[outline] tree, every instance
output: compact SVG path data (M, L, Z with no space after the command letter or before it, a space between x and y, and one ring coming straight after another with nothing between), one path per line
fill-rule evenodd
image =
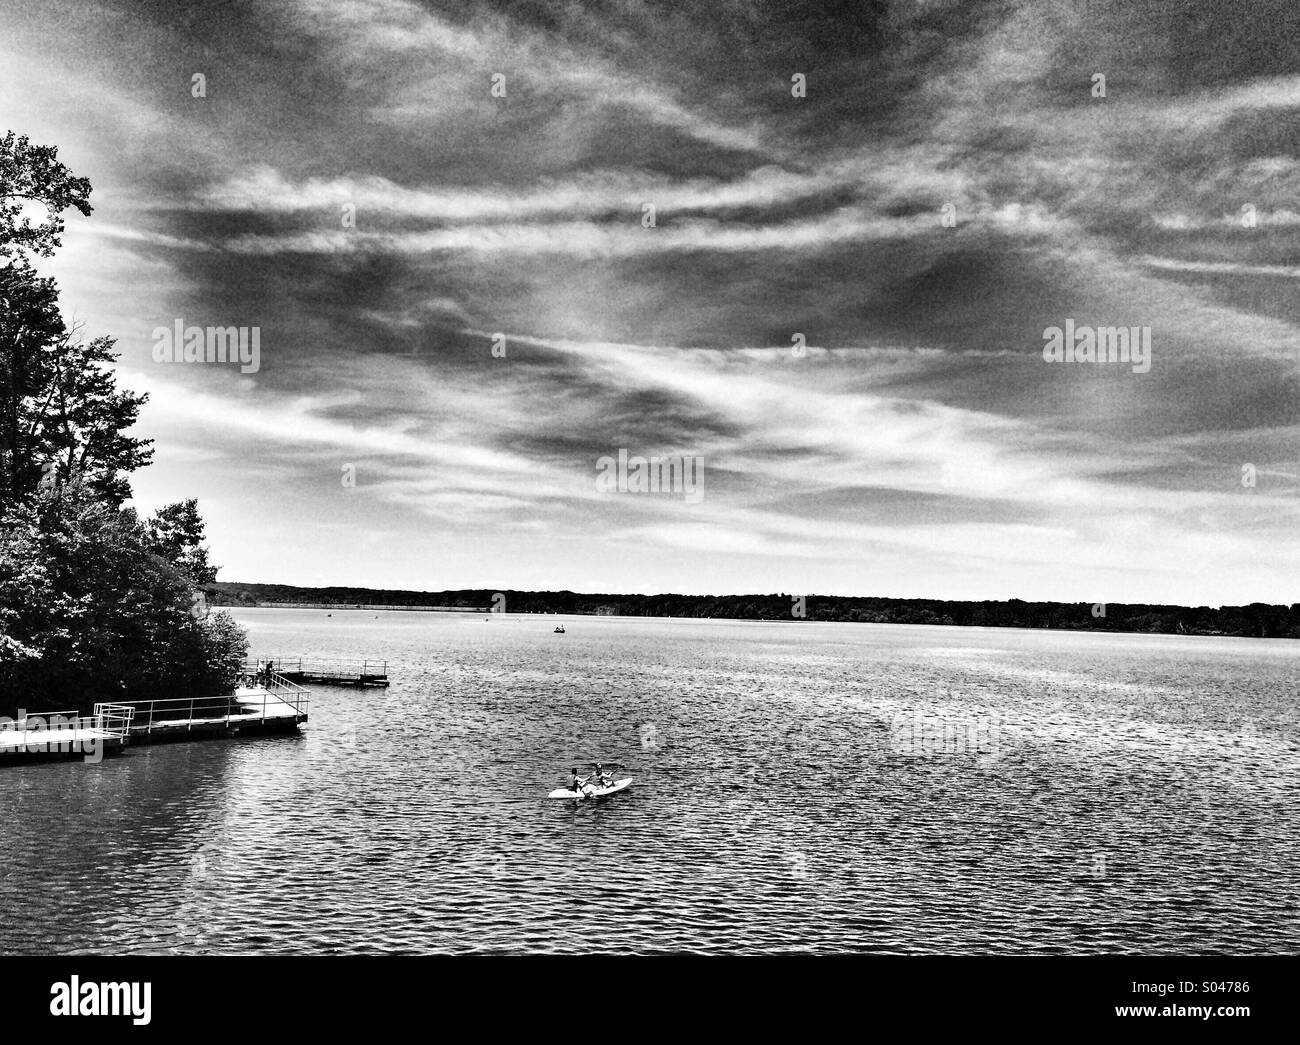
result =
M125 436L147 398L118 391L107 367L114 360L113 340L101 337L83 345L76 331L67 329L59 313L55 281L37 276L26 255L50 256L60 243L64 211L72 208L89 217L90 181L74 176L58 159L55 147L34 145L11 131L0 138L0 258L10 262L0 269L0 507L31 495L41 482L65 482L77 471L104 497L119 504L130 495L124 475L149 461L148 441ZM44 220L32 220L31 207L44 207Z
M11 133L0 139L0 258L9 260L0 270L0 695L28 706L89 711L95 701L213 695L231 692L247 651L247 636L226 613L208 615L198 590L214 580L195 500L168 506L147 522L123 504L130 496L128 474L150 461L150 441L128 435L146 398L118 389L112 370L114 340L100 337L87 342L59 316L57 286L34 271L24 252L48 256L59 243L63 211L71 207L89 216L89 183L58 164L54 148L35 146ZM25 208L34 203L46 206L46 220L34 224Z
M35 491L42 473L28 431L28 413L38 401L35 391L48 385L52 376L50 350L64 334L64 325L57 308L57 292L53 281L38 278L26 263L0 267L0 505Z
M187 695L207 696L231 692L247 652L247 636L226 613L207 614L196 599L192 572L196 549L184 543L159 551L154 520L141 522L134 511L107 505L79 481L61 486L42 489L31 503L18 506L0 521L0 627L8 641L0 643L0 693L20 695L27 705L89 711L95 702L118 699L157 699Z
M154 551L184 571L196 588L210 585L216 581L217 568L209 564L206 547L202 543L205 538L204 523L198 511L196 498L161 508L148 522L150 540Z
M0 258L17 258L23 250L49 257L60 243L64 225L62 213L71 207L87 217L92 213L89 198L91 187L88 179L73 176L67 167L57 161L57 148L48 146L31 146L28 138L9 131L0 141ZM29 209L33 204L45 207L45 219L33 224Z
M147 398L119 390L109 367L115 358L112 339L103 337L84 343L76 330L66 330L57 309L57 290L52 280L39 278L26 263L0 267L0 505L30 497L41 484L64 483L77 476L106 501L120 506L131 494L126 475L149 462L151 441L127 435Z

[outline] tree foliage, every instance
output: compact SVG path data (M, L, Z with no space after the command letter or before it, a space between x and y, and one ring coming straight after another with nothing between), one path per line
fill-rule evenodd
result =
M207 550L204 544L204 524L198 510L196 498L163 507L147 523L152 550L182 570L195 587L201 588L216 581L217 568L209 564Z
M150 441L130 434L145 398L117 388L112 338L85 340L60 317L56 283L37 274L23 252L48 256L59 243L63 211L71 207L89 216L89 183L59 164L54 150L8 134L0 140L0 258L8 261L0 269L0 714L12 714L17 708L88 711L96 701L214 695L232 690L247 651L247 636L224 611L209 615L201 589L215 581L196 500L170 505L144 521L129 506L129 475L151 459ZM46 220L33 223L26 204L44 205Z
M84 485L74 483L42 490L34 500L11 511L0 526L0 625L15 647L0 653L0 692L14 694L6 703L26 701L26 707L88 710L97 700L150 699L229 692L246 655L246 638L225 612L208 616L204 600L197 596L188 562L159 554L150 523L141 523L134 511L106 504Z
M0 141L0 258L16 258L24 251L49 257L59 245L64 226L62 214L71 207L87 217L93 212L88 200L91 189L88 179L75 177L58 159L56 147L31 145L28 138L9 131ZM34 221L30 211L44 207L44 219Z
M117 389L111 366L115 358L112 338L100 337L85 343L75 330L66 329L57 309L57 290L52 280L39 278L25 262L0 267L0 505L30 498L41 484L65 483L75 475L105 501L120 505L131 495L126 475L147 463L151 456L150 441L128 435L146 398Z

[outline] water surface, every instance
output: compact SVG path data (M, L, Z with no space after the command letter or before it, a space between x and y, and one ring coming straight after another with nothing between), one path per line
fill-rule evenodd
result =
M299 736L135 748L96 767L67 762L0 769L0 951L7 953L460 953L464 952L1295 953L1300 950L1297 684L1300 642L877 625L265 610L239 610L256 653L389 660L390 690L314 688L311 721ZM597 805L546 801L573 763L597 758L625 763L634 787Z

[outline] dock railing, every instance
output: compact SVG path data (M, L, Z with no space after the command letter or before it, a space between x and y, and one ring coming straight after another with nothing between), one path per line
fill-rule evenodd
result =
M136 709L132 704L109 702L95 704L93 718L94 728L107 733L114 739L125 740L129 735Z
M12 723L9 728L24 735L38 736L43 733L61 730L85 731L96 730L106 733L109 739L122 739L128 734L134 710L130 705L113 703L95 703L92 714L85 714L77 710L57 711L27 712L20 718L8 721Z
M77 710L25 712L18 718L0 717L0 733L15 734L21 739L3 745L2 752L11 754L16 751L71 750L91 739L126 742L134 709L124 705L98 702L90 715Z
M306 719L309 705L309 691L275 674L260 684L261 699L233 694L206 697L174 698L136 701L119 705L104 705L105 708L128 708L134 717L127 725L148 735L152 733L155 727L184 725L186 731L192 731L195 726L220 722L228 726L232 723L256 718L263 722L270 718L290 718L289 714L279 710L282 705L291 708L295 719Z
M254 671L266 664L272 665L272 671L303 672L311 673L316 671L342 673L350 675L387 675L390 666L388 660L351 660L343 656L272 656L249 657L245 663L247 671Z
M30 712L20 708L21 714L17 718L0 717L0 732L16 733L25 739L16 746L26 746L28 736L35 738L31 743L37 744L42 743L41 738L51 734L69 731L78 732L99 728L95 716L85 714L75 709L69 710Z
M146 734L150 734L156 725L183 723L191 730L196 722L208 722L222 720L229 724L231 716L242 708L233 695L223 695L210 697L168 698L131 702L135 712L134 726L138 730L142 728Z
M18 718L6 718L2 720L11 724L5 727L21 733L36 732L53 728L83 728L83 714L76 710L31 712L24 709L19 709L22 713ZM40 722L39 726L27 726L29 722ZM92 724L86 721L85 728Z
M310 702L310 691L284 678L277 673L272 672L262 684L265 691L263 698L263 718L265 713L267 699L272 696L293 708L296 714L306 718Z
M374 660L364 659L360 662L346 659L267 656L246 661L245 669L248 674L255 674L270 663L273 672L280 673L316 675L355 675L369 677L387 677L387 660Z

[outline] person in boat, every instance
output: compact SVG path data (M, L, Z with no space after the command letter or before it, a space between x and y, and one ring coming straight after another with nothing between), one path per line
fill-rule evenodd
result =
M593 779L599 787L604 787L609 786L613 781L612 775L605 773L602 763L597 763L595 772Z
M583 790L588 778L579 778L576 766L571 769L572 778L570 786L570 790L577 794L582 794Z

